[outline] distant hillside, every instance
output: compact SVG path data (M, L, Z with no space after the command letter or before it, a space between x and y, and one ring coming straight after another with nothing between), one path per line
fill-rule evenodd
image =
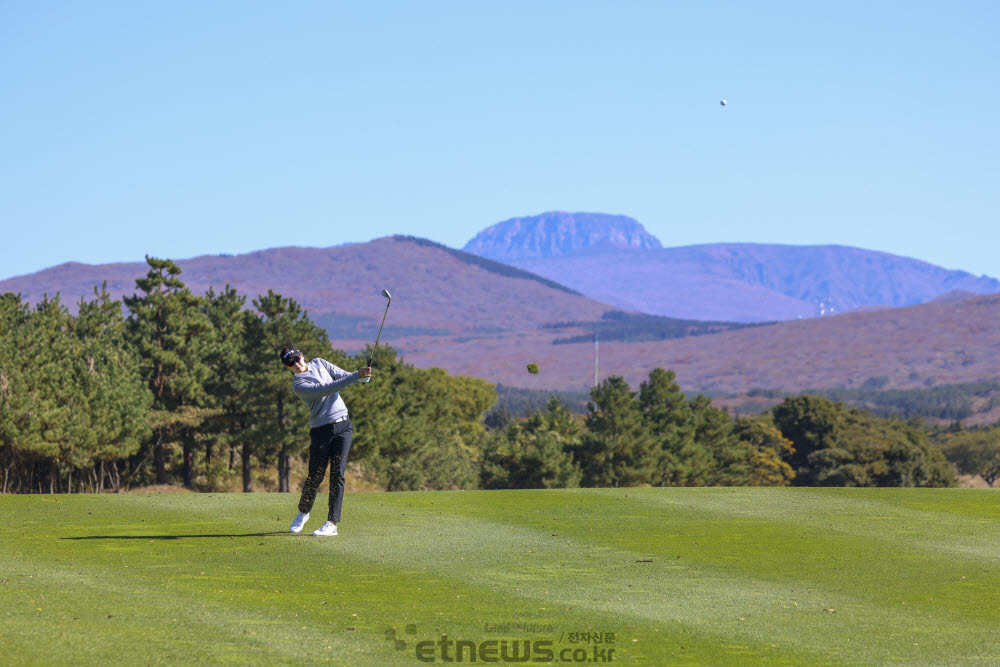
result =
M612 304L623 309L685 319L742 321L746 322L805 318L877 306L906 306L926 302L953 291L980 294L1000 292L1000 280L974 276L966 272L945 269L926 262L875 251L839 246L802 246L747 244L713 244L673 248L651 249L586 248L558 256L509 260L511 264L536 274L552 278L592 298Z
M387 287L394 296L382 340L389 341L396 335L522 330L570 320L598 321L611 307L583 296L555 282L513 267L415 237L393 236L365 243L322 248L278 248L234 256L209 255L176 261L183 270L181 279L198 295L213 287L218 291L228 283L250 298L272 289L301 303L336 339L372 339L386 302L378 294ZM83 297L92 298L94 286L108 280L108 290L116 297L135 293L135 279L144 276L148 268L144 261L101 265L70 263L0 282L0 292L16 292L33 302L59 291L63 302L71 305Z
M548 328L574 336L591 339L595 330L604 340L659 340L707 333L745 326L737 323L691 321L616 311L551 280L502 263L416 237L395 236L364 243L324 248L279 248L235 256L204 256L176 262L183 270L181 278L196 295L231 284L250 299L270 289L299 302L331 337L349 347L372 336L385 304L377 294L386 287L393 295L392 313L383 333L386 341L402 337L521 331ZM32 303L57 292L71 309L81 297L92 298L94 287L107 280L109 292L116 297L135 293L135 281L149 270L145 262L99 265L65 264L33 274L0 282L0 292L19 292Z
M466 244L463 249L467 252L508 263L518 259L555 257L590 248L621 249L658 249L662 244L637 221L626 216L589 213L548 212L540 215L515 218L498 223L482 231Z
M937 296L929 301L935 302L954 301L975 296L975 293L960 289L957 289Z
M702 336L650 342L605 342L599 346L599 376L623 375L635 389L653 367L674 369L684 390L720 393L744 393L754 389L771 389L794 393L812 389L877 387L881 389L912 389L1000 378L1000 294L958 300L854 313L721 332ZM518 336L484 334L466 338L409 339L400 341L408 360L419 366L440 365L451 372L473 375L509 386L536 389L580 390L593 383L595 350L593 341L556 345L556 339L567 337L563 330L543 330ZM542 372L530 376L523 367L526 362L538 363Z

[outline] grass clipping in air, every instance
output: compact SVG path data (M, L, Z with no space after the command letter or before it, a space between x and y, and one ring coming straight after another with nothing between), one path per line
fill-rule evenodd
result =
M537 363L532 362L527 364L527 368L528 372L534 375L539 374L539 367Z

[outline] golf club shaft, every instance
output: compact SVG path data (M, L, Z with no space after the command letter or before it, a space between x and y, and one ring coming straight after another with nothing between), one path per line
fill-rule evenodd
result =
M374 345L370 357L368 366L370 367L372 363L373 359L380 337L381 332L387 313L389 306L391 303L391 298L386 307Z

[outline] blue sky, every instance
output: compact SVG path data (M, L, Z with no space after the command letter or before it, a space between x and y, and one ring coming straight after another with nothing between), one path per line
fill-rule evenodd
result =
M892 252L979 274L1000 275L1000 123L1000 4L993 2L456 2L64 2L0 0L0 211L5 241L0 247L0 279L66 262L141 261L145 254L176 259L289 245L323 247L399 233L422 236L457 248L495 221L552 210L630 214L668 246L715 242L836 243Z

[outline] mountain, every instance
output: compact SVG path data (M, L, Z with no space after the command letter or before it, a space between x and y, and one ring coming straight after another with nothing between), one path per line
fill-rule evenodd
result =
M624 234L619 217L594 214L546 214L535 218L513 219L484 230L464 247L469 250L558 281L592 298L614 305L621 309L686 319L756 322L805 318L880 306L905 306L923 303L953 291L981 294L1000 292L1000 280L946 269L925 262L887 253L834 245L802 246L767 244L711 244L661 249L648 243L612 243ZM581 242L576 219L586 220L587 243ZM625 217L633 226L628 228L646 233L638 222ZM565 225L558 216L571 216Z
M660 242L637 221L626 216L591 213L546 212L540 215L515 218L492 225L478 234L464 246L463 251L508 263L512 260L556 257L584 249L597 248L608 250L624 248L635 249L656 249L662 247Z
M382 340L401 335L532 330L543 325L575 320L598 321L610 306L585 297L557 283L510 266L418 238L393 235L366 243L320 248L285 247L232 256L209 255L175 261L183 269L180 277L195 294L204 294L210 286L219 292L228 283L250 299L270 289L298 301L337 340L362 340L374 336L386 302L378 294L385 288L394 296ZM72 306L82 297L93 298L93 288L107 280L109 292L116 298L135 293L135 280L145 275L149 267L143 262L96 265L67 263L28 275L0 281L0 292L15 292L33 303L58 292L65 304Z
M620 374L636 389L655 366L675 370L680 385L688 392L744 393L753 388L774 389L793 392L840 387L860 387L876 378L883 389L912 389L1000 378L1000 295L978 295L963 299L784 322L693 337L649 342L601 342L597 351L600 378ZM595 349L593 342L554 344L566 331L541 330L517 336L485 334L467 337L414 338L404 342L408 361L420 366L438 365L453 373L473 375L506 385L534 389L580 390L590 386L594 379ZM523 367L526 362L538 363L541 373L529 376Z

